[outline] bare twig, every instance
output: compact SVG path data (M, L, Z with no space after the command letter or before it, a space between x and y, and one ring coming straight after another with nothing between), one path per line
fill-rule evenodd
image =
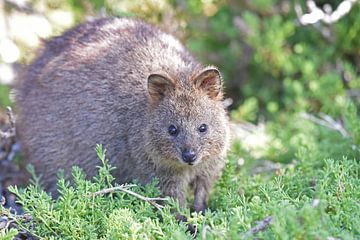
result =
M27 13L36 13L36 12L29 3L25 1L13 0L5 0L4 2L8 4L12 7L19 11Z
M135 184L129 184L127 185L122 185L110 188L103 189L94 193L91 194L91 196L95 196L102 195L109 193L112 193L119 190L131 187L136 186Z
M252 228L242 236L242 240L243 239L250 237L251 235L255 235L257 233L265 230L269 227L272 222L272 216L267 216L267 217L260 221L258 221L256 222L256 226Z
M4 206L6 204L6 200L4 196L0 195L0 205Z
M15 129L15 118L11 107L9 106L8 105L6 109L8 110L6 112L9 118L11 128L14 129Z
M342 124L338 122L332 118L330 116L323 113L320 113L321 118L316 117L308 113L301 113L302 114L300 116L304 119L311 121L317 124L328 128L336 131L340 132L342 136L346 138L349 137L349 133L346 130L342 125Z
M263 231L269 227L272 221L272 217L270 216L267 217L261 221L257 221L255 227L251 228L251 230L250 230L252 234L255 234L261 231Z
M261 165L255 167L251 170L251 174L254 175L261 173L267 172L276 171L280 170L283 165L279 163L275 163L271 161L267 160L262 160L261 163Z
M336 238L336 237L329 236L328 238L327 236L327 240L340 240L340 238Z
M10 220L7 219L6 223L4 227L4 229L9 229L10 225L11 224L15 223L15 220L14 219Z
M23 230L28 233L41 239L42 238L38 236L30 231L30 229L28 229L20 224L19 226L20 221L21 222L24 223L31 222L33 219L33 217L29 214L18 215L14 214L11 213L10 210L3 210L5 211L0 211L0 230L4 230L14 227L20 230L20 229Z
M7 107L7 108L6 112L9 118L10 128L6 131L0 131L0 138L4 139L8 138L12 138L15 137L16 130L15 129L15 118L13 113L11 107Z
M306 4L309 11L308 13L303 14L302 10L299 4L295 5L295 10L297 14L299 23L302 25L310 25L315 24L321 21L327 24L332 24L336 22L344 16L349 13L352 7L356 2L358 0L345 0L341 2L338 6L334 12L329 4L324 5L323 9L319 8L316 4L314 0L306 0Z
M95 196L101 195L118 191L121 191L128 194L133 196L141 200L149 202L151 204L158 209L161 209L165 207L155 202L158 201L166 201L169 199L167 198L151 198L143 196L128 189L127 188L136 185L120 185L122 186L118 186L101 190L90 195L94 197Z
M8 117L9 125L4 128L5 130L4 131L0 130L0 161L2 160L6 160L6 162L11 162L11 160L15 157L16 153L20 150L20 145L16 140L16 135L15 120L16 120L12 111L11 107L7 107L6 109L6 113ZM1 177L1 173L0 171L0 175Z
M205 225L202 230L201 234L201 238L202 240L206 240L206 232L209 230L211 230L210 226L206 225Z

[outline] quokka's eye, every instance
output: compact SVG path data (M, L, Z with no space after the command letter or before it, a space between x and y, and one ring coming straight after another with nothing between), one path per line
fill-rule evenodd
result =
M176 126L172 125L170 125L168 129L168 133L172 136L176 136L177 135L179 131Z
M208 127L206 124L201 124L199 128L198 127L199 132L203 133L207 131Z

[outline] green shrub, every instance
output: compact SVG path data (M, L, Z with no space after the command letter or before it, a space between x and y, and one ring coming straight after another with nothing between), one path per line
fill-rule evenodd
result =
M269 134L274 130L273 138L281 142L281 148L292 149L292 161L285 161L276 172L252 172L259 161L243 148L239 142L234 143L222 176L216 185L210 199L209 209L204 216L192 213L187 209L180 210L198 230L197 238L216 239L244 239L256 237L263 239L325 239L331 237L346 239L355 239L360 237L358 226L360 225L360 178L359 147L357 135L342 136L338 131L317 124L308 120L302 120L302 126L297 125L296 116L286 125L274 122L269 128ZM18 220L19 229L26 229L40 238L85 239L191 239L184 222L179 224L171 213L171 209L178 208L173 201L162 203L166 206L161 209L154 208L152 204L121 191L97 195L93 194L105 188L115 187L110 171L114 169L105 161L105 153L99 145L97 152L102 164L96 177L88 181L81 169L74 167L72 174L74 185L60 178L59 185L60 198L54 200L37 185L32 185L22 190L12 187L11 191L16 194L25 212L33 217L33 221L28 223ZM357 114L354 105L350 104L344 110L346 118L346 132L353 133L359 128L360 121L356 118ZM155 181L148 186L130 185L124 187L136 193L149 197L159 197L159 191ZM266 154L276 159L281 157L286 150L275 150L270 146ZM257 233L252 233L257 225L270 217L272 221ZM245 159L245 164L240 166L238 161L240 157ZM283 134L278 130L282 127ZM294 134L284 134L290 131ZM11 236L9 231L6 236Z
M121 191L93 196L95 192L116 186L111 175L112 167L105 161L105 152L98 146L97 151L100 165L98 175L90 181L81 169L74 167L71 184L60 176L58 185L60 197L55 200L41 189L38 179L25 189L10 188L16 195L26 214L31 215L33 220L28 222L1 207L0 211L16 221L19 230L26 230L42 239L192 239L185 223L178 223L170 211L175 208L187 217L189 222L197 226L197 239L332 239L360 239L360 122L359 118L360 94L359 60L360 50L360 3L356 2L350 12L339 21L330 26L321 23L314 26L302 26L296 23L295 4L299 4L305 10L304 1L259 0L253 1L192 0L180 1L121 1L122 4L115 4L111 1L93 0L86 4L81 1L45 1L44 10L71 9L77 22L83 20L88 14L92 15L103 7L112 15L141 17L179 35L192 52L206 63L217 65L223 73L227 92L234 101L230 115L234 122L250 121L256 123L260 120L264 123L269 141L257 155L247 149L244 142L235 140L228 157L228 162L210 197L209 210L203 215L191 213L189 209L179 209L176 203L170 200L164 203L164 208L158 209L150 202ZM123 187L145 197L159 197L155 179L149 186L129 185ZM11 239L19 232L13 228L0 231L0 239ZM0 104L8 103L8 87L3 88ZM328 0L334 10L340 1ZM330 31L330 37L324 37L322 30ZM266 164L270 164L275 170L266 170Z

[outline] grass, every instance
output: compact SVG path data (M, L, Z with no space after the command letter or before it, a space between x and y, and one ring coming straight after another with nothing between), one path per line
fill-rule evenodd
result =
M97 151L100 166L98 176L88 181L81 169L74 167L72 175L74 182L73 186L61 178L58 185L61 196L55 201L37 185L31 185L24 189L10 188L18 197L19 203L23 205L25 213L30 214L33 220L29 222L23 221L2 208L2 212L15 219L19 229L25 229L40 239L190 239L194 238L186 231L186 224L177 222L170 210L176 208L188 218L189 223L196 225L198 230L197 239L360 239L360 187L359 136L360 122L354 107L350 104L344 114L344 124L345 136L338 131L301 118L299 115L292 115L267 124L267 131L272 141L262 149L263 157L256 157L244 147L242 142L235 141L229 155L228 162L221 178L215 187L209 202L210 209L203 215L191 213L189 209L179 209L175 202L169 200L162 209L155 208L150 202L121 191L104 194L93 195L97 191L115 186L111 175L112 167L108 165L103 149L99 145ZM145 197L159 197L156 180L152 184L145 186L131 185L123 187ZM263 172L253 171L264 163L264 158L279 163L277 171ZM11 229L0 233L0 239L12 239L18 230Z

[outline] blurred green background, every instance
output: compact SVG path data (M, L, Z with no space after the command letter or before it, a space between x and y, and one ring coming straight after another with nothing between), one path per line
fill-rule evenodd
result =
M141 18L156 25L179 38L192 52L206 64L218 66L224 76L227 102L230 103L231 130L234 140L223 175L215 187L209 205L214 210L205 216L192 216L190 220L195 221L209 239L253 239L246 233L260 220L273 215L273 225L258 235L260 239L359 239L359 212L360 106L360 0L283 1L279 0L83 0L0 0L0 127L6 121L5 106L14 106L12 89L17 77L36 55L37 50L45 40L60 34L76 24L90 19L107 16L125 16ZM67 209L60 202L48 208L48 200L29 187L27 193L21 197L27 209L37 206L43 206L30 211L37 218L39 226L35 232L43 236L53 236L54 232L72 239L82 233L102 237L108 229L116 233L128 233L123 228L123 222L117 228L113 226L114 220L108 216L120 216L110 201L100 203L94 224L83 212L89 205L83 189L78 190L78 198L68 193L62 201L70 203ZM120 206L132 212L130 223L140 224L149 236L162 229L163 239L178 234L177 239L185 239L185 229L179 230L179 225L166 216L160 224L149 207L145 212L142 204L127 202L124 207L120 201ZM3 180L5 175L16 175L2 167L0 157L0 188L7 185ZM81 218L75 217L73 206L78 207ZM52 216L57 216L62 222L54 221ZM73 205L73 198L82 200ZM145 222L143 215L150 216Z
M284 113L304 111L314 113L322 112L337 117L345 106L347 98L352 98L359 107L360 83L360 5L358 1L323 0L315 2L318 8L324 11L336 11L340 3L346 2L352 4L351 10L335 23L328 24L320 20L313 24L304 25L299 22L300 17L311 11L304 1L256 0L183 0L93 0L89 1L61 0L5 0L0 3L0 106L12 104L9 99L9 90L20 71L33 59L42 40L61 33L73 25L88 19L104 16L132 16L142 18L177 36L188 48L206 64L218 65L224 76L227 96L233 100L231 117L235 121L244 120L254 122L259 120L277 118Z
M242 126L233 129L233 135L242 141L242 145L246 150L260 151L256 158L262 157L277 162L291 162L298 150L297 143L307 141L299 139L296 134L304 131L304 118L320 116L331 129L344 126L348 102L353 102L355 113L360 107L360 2L355 0L290 1L270 0L183 0L93 0L89 1L61 0L4 0L0 4L0 123L7 121L4 107L10 105L14 107L12 89L17 77L36 55L37 50L45 40L60 34L71 27L83 21L106 16L124 16L141 18L156 25L179 38L188 48L206 64L211 64L219 67L225 79L226 96L231 104L229 108L232 122ZM256 128L242 124L247 122L255 124ZM355 131L351 138L358 139ZM304 117L303 113L310 114Z

